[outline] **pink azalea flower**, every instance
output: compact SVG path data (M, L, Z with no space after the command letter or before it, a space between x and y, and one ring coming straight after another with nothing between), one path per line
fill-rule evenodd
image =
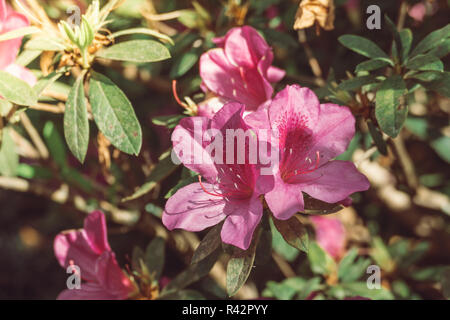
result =
M232 28L224 37L215 39L215 42L219 48L210 50L202 55L200 59L200 75L203 81L202 88L215 94L229 101L236 101L245 104L247 111L254 111L263 103L272 97L273 91L271 83L280 81L285 75L284 71L275 67L271 66L273 59L273 52L266 42L258 33L254 28L247 26Z
M354 164L348 161L331 160L345 151L355 132L355 119L348 108L332 104L320 104L316 95L309 89L293 85L285 88L274 98L267 110L267 121L278 144L280 159L274 167L274 188L265 195L266 202L276 218L283 220L288 219L297 212L304 210L303 191L312 197L330 203L336 203L344 200L352 193L369 189L370 185L366 177L358 172Z
M32 86L36 83L36 77L27 69L14 63L22 42L22 37L0 42L0 69L9 73L25 81ZM6 4L5 0L0 0L0 35L11 31L17 29L25 27L29 25L28 19L23 15L12 10L10 6Z
M235 102L226 103L210 120L204 117L191 117L182 119L180 123L175 129L172 136L174 151L183 164L188 168L198 173L200 182L191 184L179 190L167 201L162 218L164 225L170 230L179 228L191 231L200 231L224 221L221 233L222 241L245 250L250 246L253 233L262 216L263 208L260 196L266 192L272 187L272 176L261 176L257 165L249 162L249 147L245 144L245 161L238 161L239 150L233 152L233 161L226 161L227 149L225 145L233 142L226 140L223 147L215 150L215 153L208 151L213 142L226 136L226 129L241 129L245 131L249 128L242 119L245 106ZM204 139L208 132L212 132L210 139ZM222 151L222 155L217 157L222 161L217 161L216 155ZM197 131L201 132L200 138Z
M100 211L94 211L86 217L83 229L66 231L59 234L55 237L54 244L54 249L55 255L59 263L63 268L67 268L71 265L80 267L80 277L86 281L82 283L80 289L66 289L59 294L58 299L67 300L111 300L126 299L134 290L134 286L118 265L114 253L111 249L108 242L106 224L104 214Z
M310 219L313 224L315 228L316 234L316 239L319 245L331 256L335 259L339 259L345 252L346 240L345 228L339 219L320 216L311 216Z

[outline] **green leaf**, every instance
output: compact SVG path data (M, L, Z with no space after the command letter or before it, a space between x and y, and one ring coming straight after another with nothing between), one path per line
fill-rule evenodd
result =
M149 244L146 249L145 254L145 263L149 271L153 276L153 280L158 280L161 276L163 269L165 261L165 240L159 237L155 237Z
M441 136L441 137L436 139L431 142L431 145L436 152L437 152L440 157L448 163L450 163L450 137L445 136Z
M368 267L371 263L370 259L357 259L358 255L358 248L352 248L342 259L339 264L338 271L338 277L341 282L352 282L357 280L362 277L365 273Z
M63 140L61 136L58 132L53 122L47 121L44 126L43 131L43 136L47 145L49 149L49 152L56 164L61 168L67 167L67 161L65 145Z
M355 282L351 283L344 283L339 286L344 290L344 295L341 299L345 297L352 297L359 296L368 298L374 300L390 300L394 298L391 292L383 288L377 289L369 289L366 282Z
M222 241L221 242L220 232L223 224L219 224L211 228L211 229L202 240L192 256L191 264L195 264L204 259L211 254L217 250L220 246Z
M407 61L409 53L411 48L413 37L412 33L410 29L402 29L399 33L402 46L402 48L400 56L400 61L403 62ZM398 56L398 52L396 43L393 44L392 51L394 56Z
M324 250L320 247L316 241L311 241L309 245L308 258L313 273L324 275L329 275L337 270L336 264L331 256Z
M179 165L174 164L169 153L167 156L160 160L153 169L148 178L146 183L140 187L131 195L122 199L122 202L124 202L136 199L146 194L152 190L157 184L171 174Z
M402 56L403 48L403 44L400 35L399 31L398 31L396 26L389 17L386 14L384 15L386 23L390 31L393 35L394 39L394 44L396 48L395 52L393 49L393 54L397 59L397 60L401 62L402 60L403 54Z
M19 157L17 153L15 144L9 132L9 128L3 128L3 130L0 130L2 137L0 140L0 175L10 177L16 176L17 172L17 169L19 165Z
M172 45L174 45L174 43L172 39L166 35L163 34L151 29L145 28L130 28L132 29L121 30L111 34L110 37L114 39L124 35L139 34L143 34L153 36L162 40L166 41Z
M77 79L72 88L68 96L64 116L64 135L69 148L76 158L83 164L87 152L89 141L89 124L87 108L83 82L84 78L84 72Z
M43 91L53 84L56 81L65 73L67 69L63 69L60 71L55 71L40 79L37 82L33 87L33 90L38 97L43 93Z
M65 46L63 42L59 38L46 35L46 36L37 37L33 38L26 42L25 46L24 46L26 50L48 51L61 51L65 50Z
M340 90L344 90L348 91L352 90L356 90L368 84L372 83L377 82L376 77L369 75L367 76L361 76L345 80L340 83L337 88Z
M255 258L256 247L258 235L257 234L248 250L244 251L236 248L235 252L230 259L227 265L227 274L226 278L227 288L227 292L230 297L235 295L241 288L244 285L250 274Z
M130 40L132 41L121 42L98 52L96 56L101 58L113 60L126 61L141 63L161 61L170 58L170 52L164 45L159 42L152 40Z
M437 47L431 50L429 53L439 58L442 58L446 56L450 53L450 38L447 39Z
M32 88L24 81L4 71L0 71L0 95L7 100L14 103L18 105L29 106L37 104L37 96L34 92Z
M198 182L198 176L192 176L194 177L189 177L178 182L174 187L170 189L164 197L166 199L168 199L173 195L180 189L192 183Z
M177 291L186 287L202 278L208 274L214 265L217 261L221 253L219 249L214 252L214 253L199 261L198 263L190 265L186 270L179 274L162 290L161 294L161 298L162 298Z
M273 250L279 254L286 260L290 262L294 261L297 257L299 255L300 251L290 245L286 242L282 236L278 231L274 225L272 219L269 219L272 236L272 244Z
M0 42L18 38L22 38L24 36L36 33L41 32L41 29L38 28L33 26L27 26L29 27L17 28L19 29L14 29L11 31L4 33L0 35Z
M391 64L385 60L377 58L373 59L371 59L363 62L357 65L355 71L356 73L364 71L371 71L379 69L389 65Z
M185 74L195 65L199 58L199 54L196 50L192 50L182 55L176 59L175 63L174 63L170 72L170 77L173 79L179 78Z
M332 214L338 212L343 209L343 206L339 204L333 203L334 204L327 203L317 199L311 197L307 195L304 195L305 210L303 212L304 214L313 215L323 215Z
M369 58L381 58L393 65L392 61L390 60L388 55L382 50L375 43L370 40L363 37L358 36L354 35L344 35L340 37L339 36L338 40L342 45L355 52L361 55L365 56Z
M450 24L448 24L448 25L440 29L434 31L427 35L414 49L411 54L411 57L427 52L427 51L439 46L443 43L449 38L450 34Z
M379 152L383 155L387 156L387 146L386 142L383 138L382 134L378 129L373 123L371 120L368 120L367 123L368 124L369 132Z
M183 115L169 115L165 116L159 116L152 118L152 123L159 126L163 126L168 128L171 129L175 127L179 123L181 119L185 118L185 116Z
M420 54L409 60L406 64L406 68L414 70L425 71L442 71L444 70L444 66L441 60L433 55L431 54L424 55Z
M420 83L425 87L430 90L431 90L435 91L441 95L448 97L450 97L450 72L443 72L441 77L440 78L433 81L425 83Z
M400 131L406 119L408 110L401 100L406 90L406 85L400 75L394 75L383 81L376 93L376 102L375 115L381 130L391 137L396 137Z
M438 81L444 77L444 73L437 71L423 71L425 72L415 73L413 75L409 76L409 78L413 78L418 80L420 81L427 82Z
M142 131L140 125L130 102L126 96L113 82L103 75L93 72L90 83L89 97L95 122L99 129L114 146L125 153L138 155L140 151L142 143Z
M306 229L304 225L300 222L296 216L294 216L287 220L279 220L273 217L273 221L275 226L280 233L283 237L285 241L295 248L299 250L304 252L308 252L309 240L308 234Z

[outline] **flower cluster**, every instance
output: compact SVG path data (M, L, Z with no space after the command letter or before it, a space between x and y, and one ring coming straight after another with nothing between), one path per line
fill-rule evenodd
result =
M86 217L83 229L64 231L56 236L54 242L54 249L55 255L60 265L67 270L69 267L71 272L79 272L79 275L85 282L81 284L81 288L67 289L63 291L59 294L58 299L67 300L77 300L81 299L92 300L114 300L127 299L130 294L135 290L134 285L121 269L118 264L114 253L111 249L107 239L107 231L104 213L98 211L94 211ZM78 269L73 268L75 265Z
M369 189L369 183L365 176L358 172L354 164L348 161L332 160L345 151L355 132L355 120L350 110L346 107L333 104L321 104L312 90L296 85L288 85L272 99L273 89L269 82L278 81L284 76L284 72L272 66L273 53L264 40L252 27L245 27L231 29L225 37L215 41L221 48L210 50L201 57L200 72L205 89L213 92L226 102L222 107L216 103L216 110L212 108L198 114L204 116L183 119L173 132L172 139L176 155L185 166L199 174L199 182L187 186L179 190L168 200L163 216L163 222L168 229L180 228L191 231L200 231L224 220L221 235L223 242L245 249L249 247L255 229L259 223L263 213L263 198L275 219L286 220L305 209L303 192L314 198L328 203L347 202L350 194ZM261 175L262 162L260 158L252 162L251 139L269 140L272 152L276 152L279 160L272 164L271 175ZM250 130L256 134L246 136L241 148L236 148L234 140L224 143L215 143L229 130ZM258 132L270 132L263 138ZM224 162L224 158L235 160ZM207 139L197 139L206 135ZM226 157L231 151L233 156Z

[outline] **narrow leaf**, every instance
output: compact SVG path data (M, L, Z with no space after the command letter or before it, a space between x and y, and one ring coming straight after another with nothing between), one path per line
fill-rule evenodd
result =
M357 73L363 71L371 71L379 69L386 66L391 65L387 61L377 58L373 59L371 59L363 62L357 65L355 71Z
M391 137L396 137L400 131L401 127L402 127L407 115L408 109L400 99L404 94L406 90L406 86L400 75L395 75L383 81L376 93L376 102L375 115L381 130Z
M235 252L230 259L227 265L227 274L226 278L227 288L227 292L230 297L236 294L245 283L249 276L255 259L256 245L258 236L257 234L249 249L244 251L236 248Z
M164 60L170 58L170 52L164 45L159 42L152 40L132 40L130 41L122 42L102 50L97 53L97 57L114 60L127 61L138 63L154 62Z
M355 52L361 55L371 58L383 58L387 61L392 64L387 54L381 49L375 43L370 40L363 37L358 36L354 35L344 35L340 37L339 36L338 40L342 45Z
M279 220L272 217L275 226L280 233L283 237L286 242L297 249L306 252L308 252L309 243L309 239L307 231L304 225L300 222L296 216L294 216L287 220Z
M35 105L37 102L37 96L34 92L32 88L24 81L4 71L0 71L0 95L9 101L19 105L28 106Z
M140 125L130 102L123 92L110 80L106 77L100 74L93 72L90 82L89 97L92 108L92 112L96 123L99 129L112 144L120 150L126 153L138 155L140 151L142 143L142 131Z
M211 228L211 229L202 240L192 256L191 264L197 263L205 258L211 254L220 247L221 243L220 231L222 227L222 224L219 224Z
M441 60L435 56L431 54L423 55L421 54L416 56L410 60L406 63L406 68L414 70L425 71L442 71L444 70L444 66Z
M427 35L414 49L411 54L411 57L427 52L427 51L439 46L440 45L444 42L450 37L450 24L449 24L444 27L440 29L434 31Z
M77 79L68 96L64 116L64 135L69 148L76 158L83 164L87 152L89 141L89 124L86 101L84 90L84 72Z

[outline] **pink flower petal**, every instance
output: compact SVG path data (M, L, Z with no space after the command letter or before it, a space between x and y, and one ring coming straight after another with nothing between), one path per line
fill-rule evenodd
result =
M278 174L274 175L275 180L275 184L273 189L269 192L265 194L265 199L270 209L276 218L280 220L286 220L292 217L296 213L304 210L304 202L303 195L300 189L297 185L285 183Z
M14 62L19 51L22 41L22 37L14 39L0 42L0 71L6 67ZM27 18L23 15L15 12L7 12L6 18L2 21L1 26L2 28L0 34L6 33L13 30L28 26L29 22Z
M227 204L227 208L226 210L229 214L224 223L221 233L222 242L230 244L245 250L249 248L255 230L261 219L263 213L263 209L261 201L258 196L256 196L249 199L240 201L236 201Z
M242 26L244 27L231 29L227 34L225 38L224 47L225 53L231 63L235 66L247 68L256 68L259 62L266 54L268 50L271 50L266 42L253 27L246 26ZM269 64L273 61L270 61Z
M88 240L93 251L100 255L105 251L111 251L107 238L107 231L106 220L103 212L99 211L94 211L87 216L84 221L84 229L86 233Z
M82 279L91 281L95 280L95 264L99 254L93 251L84 230L72 230L70 231L62 232L55 237L54 244L54 253L60 265L65 268L72 264L77 265L80 269Z
M279 68L272 66L270 66L267 70L267 78L269 82L274 83L275 83L281 80L285 76L286 72L283 70Z
M162 218L163 224L170 230L178 228L184 229L188 231L201 231L222 221L225 217L224 211L225 201L222 197L211 195L204 191L200 183L193 183L179 190L167 201ZM213 185L204 181L202 185L210 193L214 193Z
M228 99L238 101L246 105L248 110L256 110L258 106L271 97L273 90L269 82L255 69L241 69L231 64L225 54L223 49L213 49L201 55L200 62L200 72L204 85L211 91Z
M319 216L311 216L310 219L315 227L316 233L316 238L319 245L329 254L336 259L340 258L343 254L345 250L346 242L346 236L344 227L339 219Z
M318 120L320 111L320 104L318 99L312 90L295 85L291 85L279 92L272 101L268 110L269 119L273 130L276 137L281 137L289 132L304 128L314 128ZM284 145L284 141L280 141L280 148L283 149Z
M315 159L318 150L320 154L320 164L323 164L334 158L342 153L347 149L349 144L355 133L355 119L350 110L346 107L333 104L321 104L319 119L313 130L313 139L308 147L309 149L308 157L311 159Z
M118 299L127 299L129 294L134 291L133 285L123 272L119 266L115 257L114 253L110 251L106 251L96 260L97 281L104 289L104 290Z
M303 192L305 192L312 197L329 203L336 203L345 199L351 194L357 192L367 190L370 186L370 184L366 177L358 171L353 163L348 161L342 161L334 160L320 167L313 172L302 176L302 180L305 181L300 187Z
M57 300L115 300L120 299L106 291L100 284L93 282L88 283L82 283L80 289L67 289L63 291L58 295Z
M212 156L205 150L211 141L205 141L205 133L208 129L209 119L204 117L189 117L187 118L183 118L177 126L172 134L173 150L181 162L188 168L200 174L204 178L209 181L213 181L217 175L217 171Z

